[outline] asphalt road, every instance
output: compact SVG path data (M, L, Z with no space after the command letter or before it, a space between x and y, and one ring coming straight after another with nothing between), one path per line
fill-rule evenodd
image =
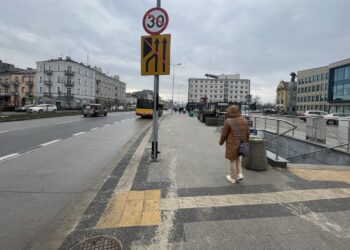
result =
M135 119L136 117L133 112L123 113L110 113L105 117L89 117L85 118L81 115L77 116L62 117L42 119L26 121L10 122L0 123L0 148L0 159L13 154L20 154L34 149L43 144L56 140L64 140L78 133L90 131L90 129L97 128L110 124L114 124L114 122L120 122L129 119Z
M133 113L110 113L107 117L89 118L84 118L80 116L55 118L0 124L0 131L9 131L0 134L0 151L3 158L0 163L0 249L56 249L82 213L96 193L106 177L108 177L118 161L138 135L151 124L151 120L137 119ZM4 159L5 155L19 153L11 158Z

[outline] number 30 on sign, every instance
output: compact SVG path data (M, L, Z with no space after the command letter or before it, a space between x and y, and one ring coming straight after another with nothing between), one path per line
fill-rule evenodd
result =
M146 12L143 18L143 26L146 32L150 34L151 35L157 35L164 31L166 28L168 24L169 20L167 12L164 9L160 8L152 8Z

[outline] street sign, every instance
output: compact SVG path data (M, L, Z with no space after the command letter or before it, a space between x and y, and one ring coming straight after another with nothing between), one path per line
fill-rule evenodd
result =
M157 35L164 31L166 28L168 24L169 20L167 12L163 9L159 7L155 8L153 8L147 11L144 16L143 19L143 26L146 32L152 35Z
M170 48L171 34L166 34L164 35L142 36L141 39L141 75L170 75Z

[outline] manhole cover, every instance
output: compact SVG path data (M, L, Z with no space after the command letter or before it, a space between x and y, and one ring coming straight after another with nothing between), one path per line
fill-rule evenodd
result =
M86 239L74 246L71 250L121 250L122 246L120 242L115 238L110 236L95 236L90 238Z

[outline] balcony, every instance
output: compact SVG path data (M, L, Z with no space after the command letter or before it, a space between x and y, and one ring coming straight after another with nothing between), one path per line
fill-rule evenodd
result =
M52 93L50 92L45 92L44 91L43 96L48 98L52 98Z
M100 92L100 88L98 86L96 89L96 93Z
M67 100L71 100L74 99L74 94L68 94L70 95L65 94L64 98Z
M19 86L19 84L20 84L18 80L14 80L16 81L11 81L11 84L15 86Z
M4 87L9 87L9 83L8 82L4 82L0 84Z
M53 71L49 69L50 70L44 70L44 74L49 75L47 76L51 76L53 73Z
M44 84L48 86L52 86L52 81L48 80L50 81L44 81Z
M24 83L27 83L25 84L32 87L34 84L33 80L28 80Z
M11 95L15 96L19 96L19 92L17 91L11 91Z
M75 72L71 70L66 70L64 71L66 76L74 76Z
M65 86L68 87L74 87L74 82L65 82Z

